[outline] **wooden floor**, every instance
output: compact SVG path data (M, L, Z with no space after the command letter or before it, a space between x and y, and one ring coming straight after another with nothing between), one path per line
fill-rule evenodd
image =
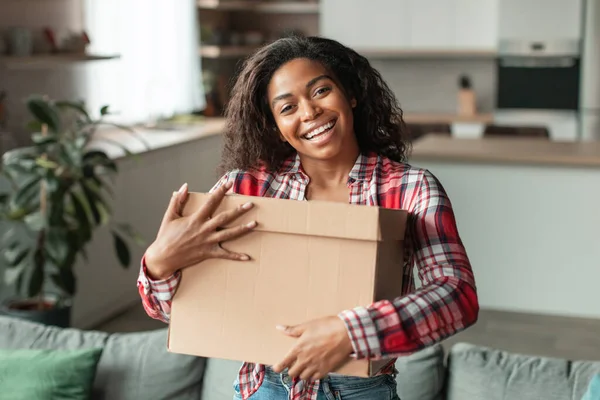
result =
M457 342L467 342L491 347L518 353L563 358L574 360L600 360L600 319L588 319L559 317L488 310L482 310L477 323L472 327L445 341L445 348ZM146 315L141 305L132 308L118 317L101 325L97 329L109 332L131 332L163 328L167 326L163 323L152 319Z

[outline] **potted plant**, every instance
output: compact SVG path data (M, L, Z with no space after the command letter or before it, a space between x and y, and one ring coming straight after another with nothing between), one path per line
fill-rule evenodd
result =
M53 100L38 96L27 99L27 108L35 120L30 124L34 132L31 136L32 146L14 149L3 155L1 173L11 188L0 196L0 220L2 235L0 239L5 267L4 284L15 288L16 298L3 301L0 307L2 313L53 325L70 327L71 301L77 290L77 279L73 269L80 256L85 258L85 247L92 239L96 230L104 226L108 227L113 235L116 254L121 265L126 269L130 264L130 252L127 238L141 244L140 236L128 224L112 222L111 200L113 179L118 171L116 163L103 151L90 148L89 144L95 132L109 113L108 106L102 107L99 119L93 119L81 103Z

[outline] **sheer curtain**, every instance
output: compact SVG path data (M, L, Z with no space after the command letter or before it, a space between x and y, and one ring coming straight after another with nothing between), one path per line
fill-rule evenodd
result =
M202 86L200 58L197 51L199 30L195 0L85 0L84 15L85 25L91 40L90 52L96 54L120 54L119 60L90 63L86 78L87 105L94 111L106 103L117 113L119 122L130 123L146 122L157 118L204 108L205 100Z

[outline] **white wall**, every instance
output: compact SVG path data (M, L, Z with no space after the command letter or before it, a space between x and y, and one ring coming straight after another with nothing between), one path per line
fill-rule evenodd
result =
M491 59L466 59L416 60L385 60L371 59L371 63L381 74L396 95L403 110L409 112L423 112L456 113L458 105L457 100L459 77L464 73L471 78L476 97L478 112L490 112L494 110L496 102L496 78L495 61Z
M598 285L600 278L600 169L489 165L472 163L453 163L427 162L416 160L414 164L429 169L439 178L449 194L457 217L458 226L474 268L481 307L502 310L600 318L600 291Z

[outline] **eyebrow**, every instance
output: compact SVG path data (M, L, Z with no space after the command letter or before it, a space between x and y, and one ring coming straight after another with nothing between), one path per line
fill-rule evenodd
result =
M321 75L312 79L306 84L306 88L309 88L319 81L325 79L333 80L330 76L326 75ZM279 101L293 96L292 95L291 93L286 93L277 96L272 100L271 105L272 107Z

